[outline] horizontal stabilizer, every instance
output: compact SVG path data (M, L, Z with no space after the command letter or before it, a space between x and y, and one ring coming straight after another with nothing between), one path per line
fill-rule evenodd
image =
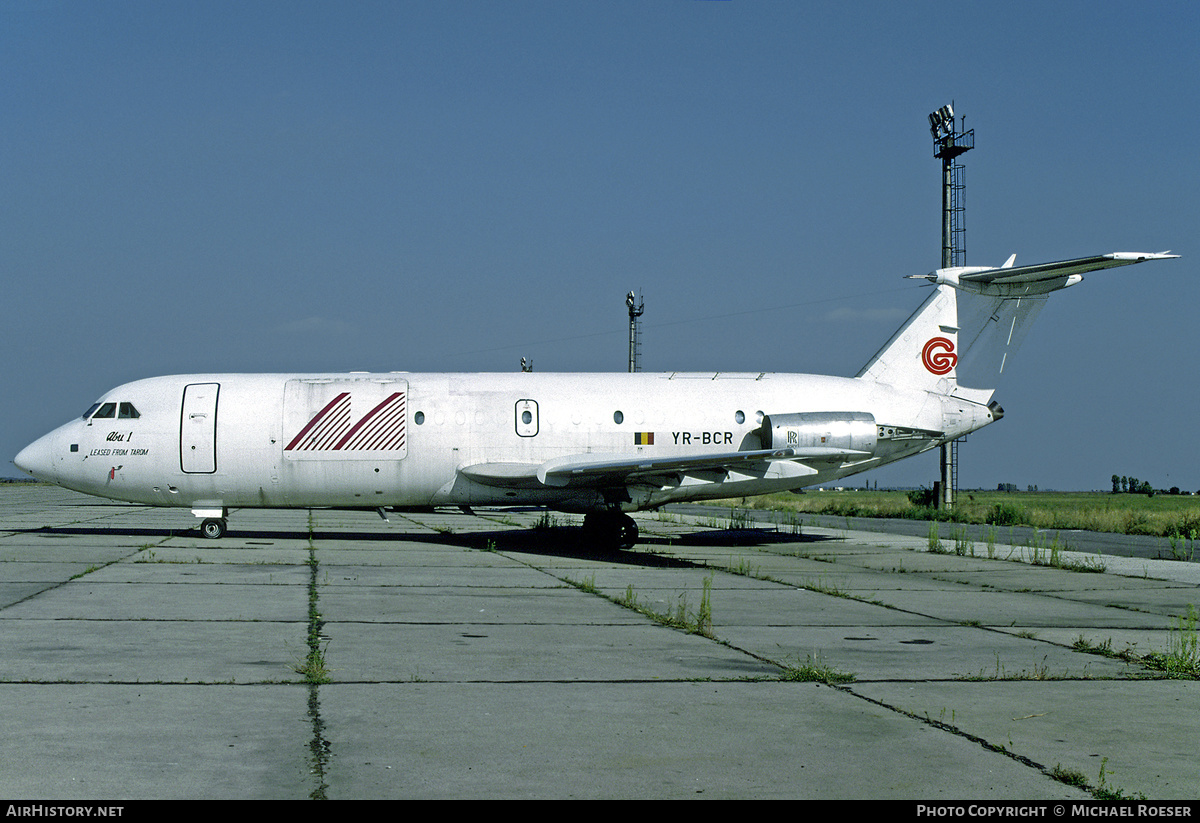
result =
M961 275L960 280L978 282L1004 284L1038 282L1091 271L1120 266L1156 259L1171 259L1179 256L1165 253L1114 253L1090 257L1026 266L1003 268Z
M1119 252L1068 260L1024 266L1013 266L1015 254L1000 268L978 267L961 267L942 269L923 275L910 275L914 279L926 279L939 284L946 284L969 290L973 287L1005 286L1029 289L1026 293L1033 293L1032 287L1040 285L1046 287L1036 292L1055 290L1078 281L1082 273L1133 264L1150 260L1174 259L1178 257L1167 252L1153 253L1137 253Z

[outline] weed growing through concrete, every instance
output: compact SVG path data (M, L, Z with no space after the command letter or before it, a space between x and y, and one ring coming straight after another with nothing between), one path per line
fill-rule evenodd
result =
M852 673L840 672L822 661L819 655L808 655L804 663L786 666L780 679L791 682L816 682L828 684L847 683L855 680L856 675Z
M810 578L798 584L800 588L814 592L847 599L854 599L846 592L835 585L826 583L823 578L819 580L813 580Z
M713 623L711 597L712 575L703 578L701 601L698 611L694 612L689 608L686 591L679 595L674 610L669 609L665 612L660 612L651 607L639 602L631 584L628 586L623 596L613 601L662 624L713 639Z
M302 676L304 682L313 685L330 682L330 670L327 666L325 656L328 645L327 641L322 645L323 618L319 610L318 585L318 565L314 540L316 522L311 509L308 514L308 564L310 571L308 591L308 604L307 655L303 661L294 666L294 670Z
M1197 530L1193 528L1186 535L1176 532L1168 535L1171 559L1179 561L1192 561L1195 557L1195 544L1197 536Z
M577 581L570 578L564 578L565 582L586 593L593 594L600 594L599 590L596 586L595 581L595 574L593 573L586 577L581 581Z
M995 671L989 676L983 669L976 676L969 676L962 679L970 682L1035 680L1039 681L1060 679L1050 674L1047 659L1045 656L1040 664L1036 663L1029 669L1023 669L1018 672L1011 672L1000 662L998 653L996 654ZM1068 676L1065 672L1060 677L1065 680Z
M753 522L747 510L743 509L739 509L731 507L730 511L729 522L727 528L731 530L742 530L750 528Z
M1193 605L1189 604L1186 615L1176 618L1175 625L1170 631L1168 637L1168 646L1166 652L1152 652L1144 658L1145 664L1174 678L1200 678L1200 634L1197 629L1200 616Z
M943 553L943 547L939 537L937 521L931 521L928 530L928 550L933 553Z
M563 525L556 516L547 511L543 511L533 526L533 529L542 531L556 529Z
M783 532L795 535L802 535L803 519L798 513L790 511L780 513L777 513L777 531L782 527Z
M953 531L953 535L955 546L954 553L959 556L974 556L974 542L970 539L967 526L963 525L957 525Z
M734 574L749 577L759 577L759 567L752 565L745 557L738 557L736 561L731 558L727 566L728 571Z

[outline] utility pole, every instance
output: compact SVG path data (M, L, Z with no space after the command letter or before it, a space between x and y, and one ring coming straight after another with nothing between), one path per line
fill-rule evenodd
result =
M974 147L974 131L960 131L956 123L952 105L947 105L930 114L928 118L934 143L934 156L942 160L942 232L941 269L965 265L964 188L964 165L955 162L957 158ZM953 509L957 480L957 443L951 441L940 448L941 476L938 506L947 510Z

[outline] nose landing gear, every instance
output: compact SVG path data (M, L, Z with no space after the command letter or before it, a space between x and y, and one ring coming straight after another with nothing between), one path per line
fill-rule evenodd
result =
M205 538L216 539L225 535L227 530L227 519L228 510L224 507L206 506L193 506L192 513L195 517L204 518L200 526L200 532Z

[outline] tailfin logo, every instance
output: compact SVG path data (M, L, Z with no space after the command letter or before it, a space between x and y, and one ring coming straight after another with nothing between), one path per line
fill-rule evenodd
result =
M933 337L925 344L922 350L922 363L929 372L936 375L944 375L953 370L957 362L957 356L954 352L955 346L953 341L944 337Z

